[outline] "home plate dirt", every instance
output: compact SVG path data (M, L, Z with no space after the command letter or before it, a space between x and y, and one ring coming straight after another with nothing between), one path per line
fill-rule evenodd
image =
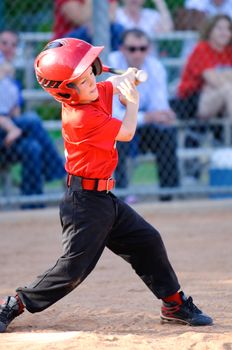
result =
M0 350L73 350L94 350L98 349L143 350L183 350L232 350L232 200L200 200L168 203L147 203L134 205L134 208L160 231L167 248L169 256L185 293L192 296L195 303L214 319L214 325L210 327L194 327L160 323L159 316L161 302L155 298L127 263L106 249L92 274L73 292L42 313L32 314L26 311L23 315L15 319L9 327L7 333L0 335ZM0 297L14 293L16 287L26 285L42 272L52 266L61 253L61 230L57 208L43 210L0 212L0 268L1 274Z

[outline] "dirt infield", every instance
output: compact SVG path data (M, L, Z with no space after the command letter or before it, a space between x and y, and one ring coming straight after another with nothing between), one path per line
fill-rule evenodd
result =
M145 218L159 229L166 245L170 258L185 292L192 295L197 305L214 318L214 325L210 327L192 327L169 324L160 324L159 317L160 303L134 273L130 266L106 249L94 272L73 292L44 312L36 314L26 312L12 323L7 333L0 335L0 350L6 350L45 350L100 349L145 350L149 349L164 350L197 350L216 349L232 350L232 200L224 201L198 201L169 203L149 203L134 206ZM33 280L35 276L52 265L61 252L60 240L61 234L57 208L38 211L4 212L0 214L1 239L0 258L1 273L0 296L14 292L16 286L25 285Z

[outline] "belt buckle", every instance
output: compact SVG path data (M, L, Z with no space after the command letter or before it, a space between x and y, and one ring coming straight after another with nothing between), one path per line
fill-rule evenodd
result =
M110 189L109 191L109 183L111 179L112 181L112 177L111 177L107 179L106 189L106 193L109 193Z

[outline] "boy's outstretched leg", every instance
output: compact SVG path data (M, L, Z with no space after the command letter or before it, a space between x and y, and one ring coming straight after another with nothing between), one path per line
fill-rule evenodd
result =
M195 326L211 325L213 321L210 317L203 313L194 305L191 296L187 299L183 292L180 292L180 285L178 279L168 258L165 246L158 231L147 222L137 213L123 202L118 199L115 199L117 218L116 222L111 232L106 246L115 253L120 256L130 264L137 274L157 298L162 300L161 317L162 320L179 322Z
M24 306L22 302L19 298L17 294L16 296L9 296L4 298L0 303L0 333L1 333L5 332L9 324L18 316L24 311Z

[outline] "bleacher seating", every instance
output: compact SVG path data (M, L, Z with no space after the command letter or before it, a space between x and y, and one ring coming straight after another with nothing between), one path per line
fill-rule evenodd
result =
M37 86L34 74L34 58L37 52L38 47L47 44L45 43L51 39L51 33L20 33L21 48L23 49L16 65L18 69L23 71L24 81L23 97L26 104L26 108L30 108L34 104L40 104L46 101L53 101L50 95ZM181 175L184 176L183 165L184 160L193 158L204 159L204 162L208 162L214 150L214 145L210 140L201 147L192 149L184 147L184 135L186 128L190 126L184 122L178 121L177 126L179 130L179 138L178 157L180 161ZM176 32L161 34L157 34L155 40L157 43L165 41L180 41L182 42L188 39L193 39L197 36L196 32L187 32L189 31L180 32L176 31ZM166 57L161 57L164 66L168 69L175 68L180 70L184 63L183 57L172 57L168 56ZM219 122L223 127L225 132L225 145L229 145L231 142L231 128L231 122L225 119ZM60 129L61 125L60 121L46 121L45 126L50 130ZM142 162L147 159L151 159L151 155L143 156ZM210 120L207 125L210 125L220 121ZM1 175L3 174L6 181L6 172L0 170ZM5 181L9 187L10 182ZM171 87L173 82L169 81Z

